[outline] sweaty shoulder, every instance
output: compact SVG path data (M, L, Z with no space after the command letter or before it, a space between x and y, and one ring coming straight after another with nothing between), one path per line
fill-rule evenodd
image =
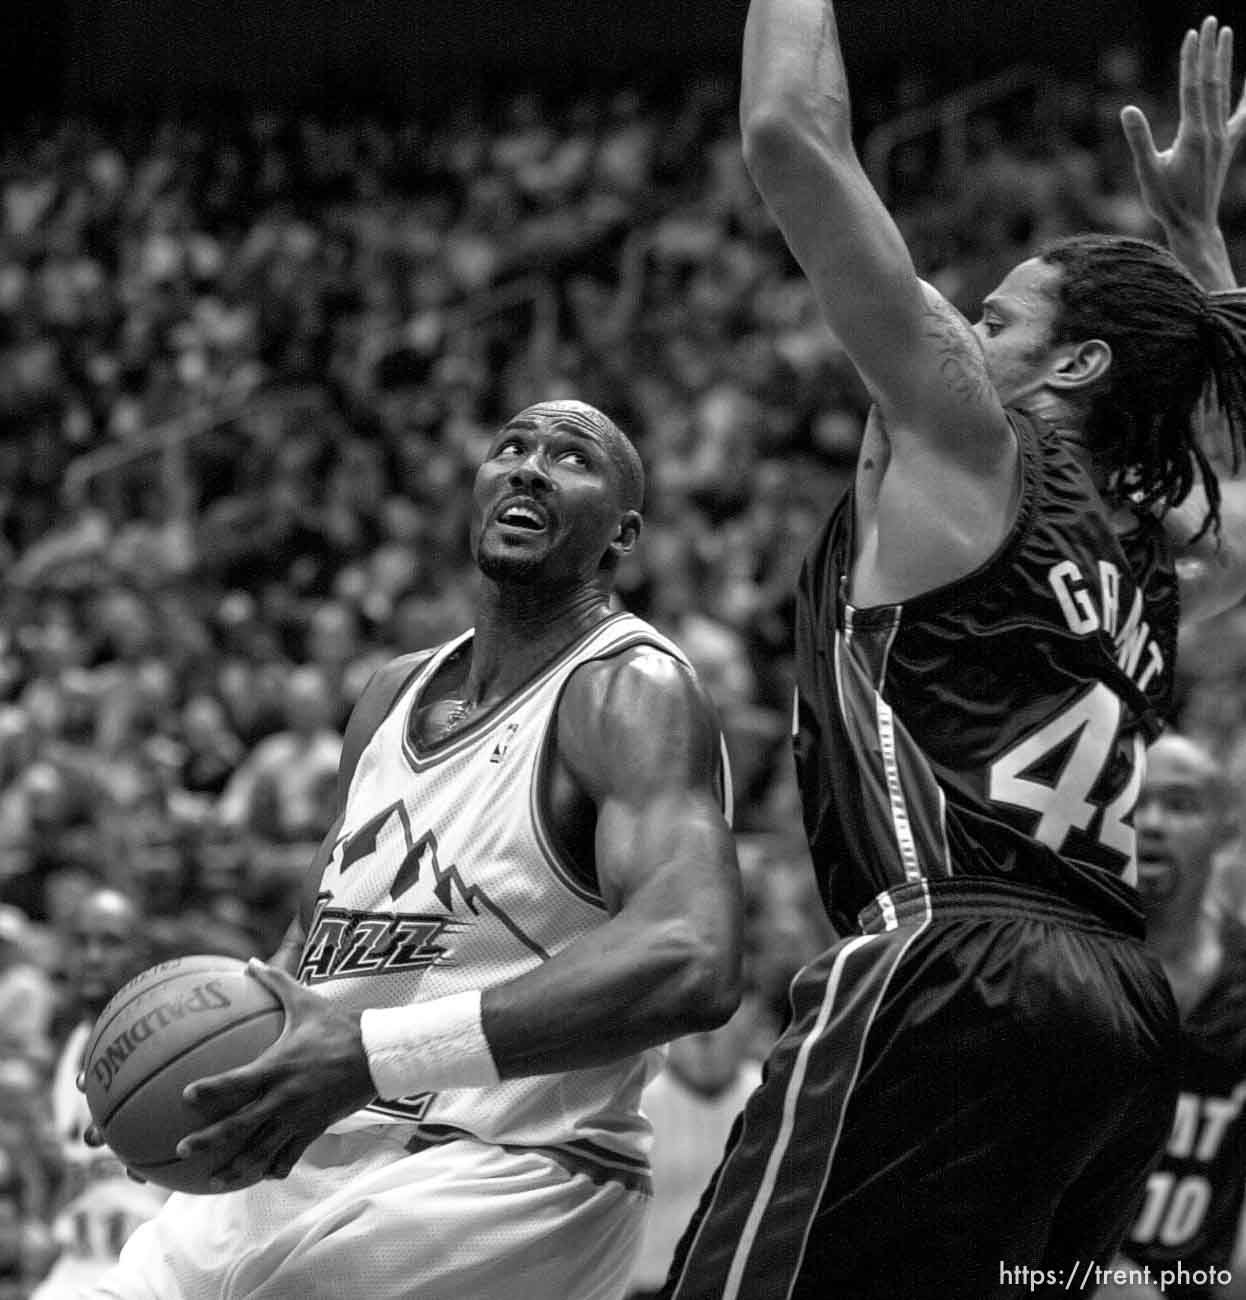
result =
M559 753L590 798L598 799L628 785L645 786L683 780L690 784L718 780L719 729L713 706L689 666L660 647L642 645L580 665L570 677L560 703L557 721Z

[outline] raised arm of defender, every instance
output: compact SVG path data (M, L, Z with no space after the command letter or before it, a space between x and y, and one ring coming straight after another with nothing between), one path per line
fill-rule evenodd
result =
M1208 292L1232 290L1237 284L1219 224L1220 201L1234 155L1246 130L1246 87L1235 109L1231 102L1233 32L1209 15L1197 31L1187 31L1180 50L1179 79L1180 121L1172 145L1161 151L1156 148L1149 122L1140 108L1131 105L1122 110L1121 123L1133 157L1140 193L1149 212L1162 226L1171 251Z
M1131 104L1120 117L1133 157L1140 194L1148 210L1162 226L1171 251L1209 293L1246 296L1246 291L1238 289L1219 222L1220 201L1233 159L1246 131L1246 86L1234 108L1231 95L1233 32L1208 16L1197 31L1188 31L1181 46L1179 72L1180 125L1170 146L1158 151L1145 113ZM1207 497L1201 485L1195 485L1183 503L1165 516L1165 527L1176 548L1183 622L1201 621L1233 606L1246 594L1246 466L1219 465L1221 533L1200 535L1207 510Z
M896 445L910 434L937 442L945 454L969 466L991 470L1010 439L1002 411L988 380L980 349L965 319L919 278L898 229L865 174L853 146L848 87L831 0L752 0L746 24L742 73L741 124L745 160L757 186L813 288L828 323L860 371L880 407Z
M848 89L831 0L751 0L745 32L742 79L741 124L745 161L762 196L811 284L826 321L858 368L876 403L858 465L857 554L851 593L856 604L900 600L974 569L995 549L1012 520L1018 448L987 371L983 350L965 318L918 276L898 229L867 177L853 148Z

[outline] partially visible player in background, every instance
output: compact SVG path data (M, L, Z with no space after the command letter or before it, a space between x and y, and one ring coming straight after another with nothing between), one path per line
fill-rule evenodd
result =
M1166 251L1146 241L1090 235L1063 240L1014 268L988 298L974 328L917 274L899 232L865 175L854 148L845 70L831 0L752 0L746 25L741 114L746 162L829 322L874 397L854 482L808 555L798 587L796 753L813 862L840 941L793 982L793 1016L673 1266L667 1293L681 1300L1025 1296L1036 1272L1061 1293L1083 1293L1113 1254L1171 1126L1179 1024L1161 964L1143 945L1132 813L1145 770L1144 751L1169 714L1178 617L1203 618L1236 602L1246 588L1246 512L1227 500L1198 435L1208 393L1224 417L1235 465L1246 434L1246 310L1212 296ZM1210 19L1183 53L1184 166L1196 122L1228 120L1228 36ZM1202 152L1187 161L1213 229L1223 176ZM1187 236L1200 248L1210 232L1199 224Z
M481 575L473 629L430 651L399 658L377 674L361 697L344 735L337 818L308 872L304 909L275 965L255 974L283 1000L288 1028L252 1065L192 1084L187 1097L205 1110L205 1126L185 1148L220 1152L219 1196L173 1196L156 1220L137 1231L94 1295L122 1300L289 1300L293 1297L367 1296L372 1300L616 1300L625 1292L647 1205L649 1131L638 1107L659 1044L725 1022L739 1003L742 904L722 740L711 706L682 652L643 622L611 607L615 571L640 536L644 473L633 445L600 410L560 400L528 407L499 429L476 475L471 546Z
M140 909L130 896L111 888L96 888L87 893L76 907L64 936L65 972L72 1016L54 1067L51 1094L53 1132L60 1144L64 1163L61 1183L57 1191L53 1235L60 1252L49 1275L35 1293L36 1300L75 1300L114 1265L126 1240L136 1227L157 1213L167 1197L161 1189L130 1179L121 1163L106 1149L89 1148L82 1139L91 1121L85 1098L75 1084L93 1024L115 991L148 965L151 957Z
M715 1030L678 1039L669 1045L665 1066L645 1089L641 1105L655 1132L651 1158L654 1193L628 1300L649 1300L657 1295L665 1279L677 1244L695 1210L702 1191L720 1158L734 1121L761 1078L760 1061L752 1053L759 1021L767 1014L757 996L746 996L733 1018Z
M1159 956L1174 991L1182 1021L1179 1096L1173 1127L1161 1162L1148 1178L1145 1195L1115 1264L1131 1281L1101 1288L1096 1300L1221 1300L1246 1294L1246 1278L1233 1279L1231 1266L1246 1189L1246 927L1208 903L1214 856L1234 831L1233 799L1223 766L1201 742L1170 732L1150 748L1147 778L1134 816L1139 840L1139 890L1148 919L1148 943ZM1227 1286L1207 1284L1207 1277L1231 1278ZM1165 1271L1174 1281L1160 1288Z
M49 1230L53 1186L61 1160L47 1122L44 1084L53 1054L53 1026L57 997L35 928L18 908L0 902L0 1300L27 1300L32 1284L45 1275L55 1254Z
M1158 1169L1150 1175L1140 1212L1129 1230L1118 1262L1133 1281L1100 1289L1099 1300L1238 1300L1246 1295L1246 1278L1237 1269L1239 1226L1246 1190L1246 936L1240 918L1227 913L1217 894L1216 857L1235 832L1234 797L1221 762L1203 746L1175 735L1161 739L1150 751L1148 778L1134 819L1139 838L1139 888L1148 917L1148 940L1164 962L1182 1017L1181 1091L1172 1135ZM1225 300L1242 297L1216 215L1231 163L1246 132L1246 86L1235 107L1231 102L1232 32L1206 19L1199 33L1188 32L1181 46L1179 84L1181 117L1171 146L1158 150L1146 115L1134 105L1123 110L1122 121L1145 206L1162 227L1170 249L1203 288ZM1234 581L1232 569L1214 549L1205 548L1181 561L1183 587ZM1246 484L1221 472L1221 509L1234 525L1246 514ZM1198 493L1164 520L1178 543L1193 535L1200 525ZM1212 422L1206 447L1224 471L1228 443ZM1166 1270L1173 1281L1159 1289ZM1208 1281L1211 1268L1221 1281Z
M56 1252L50 1238L49 1222L52 1210L52 1188L60 1160L46 1122L44 1098L27 1062L0 1055L0 1300L28 1300L32 1286L46 1274Z

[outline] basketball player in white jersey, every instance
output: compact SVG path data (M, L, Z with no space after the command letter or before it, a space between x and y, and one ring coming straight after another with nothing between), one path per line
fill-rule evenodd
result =
M304 909L273 966L254 971L285 1003L287 1032L253 1064L192 1085L187 1095L218 1118L185 1141L186 1150L218 1150L220 1197L173 1196L162 1216L137 1233L97 1296L147 1300L369 1296L369 1300L606 1300L624 1293L646 1206L648 1131L637 1106L657 1044L726 1021L738 1003L741 902L720 736L707 700L681 653L641 621L610 609L613 570L637 542L644 474L633 446L602 413L579 402L547 402L520 412L497 435L475 481L472 546L482 576L474 630L434 651L397 660L372 680L345 735L338 819L311 867Z
M133 1230L158 1212L167 1196L161 1189L130 1180L120 1162L108 1150L92 1150L81 1141L91 1119L84 1096L75 1086L91 1028L113 993L148 964L149 951L143 936L144 919L134 900L116 889L100 887L89 891L74 909L66 935L65 973L78 1018L62 1045L54 1068L50 1100L53 1129L64 1157L64 1170L57 1190L53 1234L60 1253L31 1300L74 1300L113 1266L124 1243Z

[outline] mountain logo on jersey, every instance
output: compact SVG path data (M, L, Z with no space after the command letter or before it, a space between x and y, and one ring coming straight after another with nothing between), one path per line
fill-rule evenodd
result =
M441 865L438 839L432 829L414 837L405 804L397 800L340 842L339 876L346 877L357 865L377 852L383 837L392 844L391 823L399 829L406 851L399 863L388 892L389 908L370 910L333 905L334 894L330 889L320 894L299 965L298 978L308 986L328 980L416 970L453 960L452 947L438 942L468 928L473 922L455 909L458 903L473 917L491 915L520 942L544 960L549 955L483 889L465 879L457 864ZM431 881L433 896L446 913L399 910L400 900L422 880Z

